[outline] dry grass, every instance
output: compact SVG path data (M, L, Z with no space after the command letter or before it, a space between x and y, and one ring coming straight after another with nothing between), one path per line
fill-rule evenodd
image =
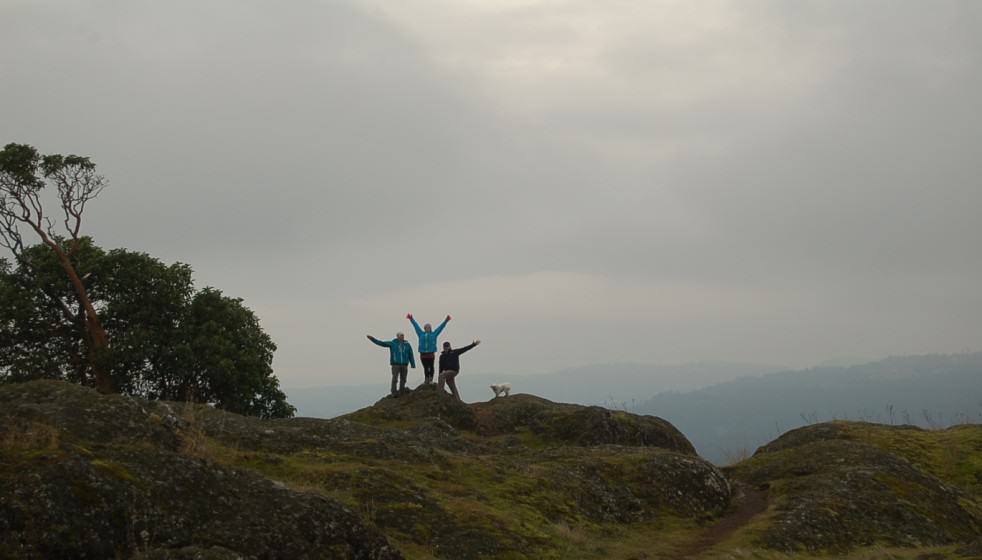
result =
M550 529L557 539L566 544L576 547L583 546L591 541L591 537L583 530L572 527L564 521L559 521L551 524Z
M370 522L374 525L377 519L377 506L374 499L369 499L359 503L358 510L362 518Z
M720 466L732 466L750 458L753 453L746 447L741 447L736 449L723 451L723 462Z
M60 434L57 429L49 425L37 422L12 418L0 422L0 449L8 451L44 451L57 449L60 444Z
M955 547L897 548L875 545L839 555L796 553L792 554L749 548L736 548L708 553L700 558L704 560L829 560L833 559L848 560L914 560L958 558L963 558L955 552Z
M208 455L207 440L208 440L202 416L199 406L189 403L185 403L181 409L179 417L185 423L180 433L180 443L179 452L185 456L199 458L204 458Z

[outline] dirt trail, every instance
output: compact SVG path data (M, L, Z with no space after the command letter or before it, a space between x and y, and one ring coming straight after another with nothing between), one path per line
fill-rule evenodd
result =
M707 528L699 537L680 551L680 558L687 559L695 559L727 538L738 529L749 523L752 518L766 510L767 506L767 492L740 484L735 487L739 494L736 500L736 509L721 519L711 527Z

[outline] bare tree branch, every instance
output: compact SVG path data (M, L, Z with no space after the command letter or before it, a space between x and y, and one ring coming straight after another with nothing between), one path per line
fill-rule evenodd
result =
M84 327L84 321L79 323L77 316L73 314L67 303L51 289L44 285L37 270L24 254L24 240L18 228L19 219L15 213L9 211L6 200L0 200L0 245L10 250L18 264L28 271L28 276L34 279L36 288L57 306L62 315L70 322Z
M17 257L23 252L23 239L19 231L17 224L17 218L12 212L8 212L5 208L0 208L0 240L0 244L9 250ZM0 201L0 206L4 206L7 201Z
M40 194L38 191L26 190L24 196L33 211L33 214L27 214L34 217L31 218L33 224L40 228L45 217L42 204L40 198Z
M105 179L96 173L94 166L88 159L75 156L69 156L62 158L46 160L45 167L45 175L56 187L64 217L63 223L67 233L73 242L69 251L70 255L77 251L82 218L87 202L100 194L105 185Z

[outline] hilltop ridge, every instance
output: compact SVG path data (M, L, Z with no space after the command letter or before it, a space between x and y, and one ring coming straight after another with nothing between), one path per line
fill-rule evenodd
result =
M969 557L980 526L979 482L982 478L982 427L972 426L937 432L852 423L832 423L789 433L737 465L722 470L699 457L683 434L661 418L552 402L528 394L466 405L425 386L336 419L262 420L228 413L205 406L143 401L58 382L44 381L0 386L0 558L128 557L161 559L302 558L429 559L512 558L726 558L729 550L759 550L769 558L834 552L844 557L869 547L894 546L900 559L926 552L952 558Z

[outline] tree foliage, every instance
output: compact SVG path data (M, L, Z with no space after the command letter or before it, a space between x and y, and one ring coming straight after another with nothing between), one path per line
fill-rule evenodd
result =
M195 291L190 267L180 263L167 265L147 254L120 249L106 251L94 245L89 238L81 237L70 260L86 284L92 305L113 343L107 357L113 385L122 392L152 399L185 400L210 403L228 411L265 417L291 417L295 409L287 403L270 366L276 346L261 327L255 314L238 299L227 297L214 287ZM57 300L68 301L74 289L66 280L57 256L42 244L23 248L21 266L0 260L0 380L11 381L41 378L63 379L80 383L91 383L91 364L84 326L66 315ZM79 304L71 313L82 316L86 312Z
M58 308L66 320L78 322L86 335L87 356L96 387L102 392L114 392L107 360L110 340L93 305L83 278L73 265L73 258L81 246L80 232L84 210L88 202L97 197L106 185L105 179L96 173L95 166L87 157L55 154L42 155L33 146L11 143L0 150L0 244L11 252L20 268L30 271L34 262L26 255L25 230L37 235L43 246L56 257L64 278L70 283L72 291L66 298L48 290L49 284L35 284ZM47 187L55 192L61 214L46 207L43 196ZM71 302L78 302L80 313L75 314L70 310ZM57 226L60 221L64 229Z

